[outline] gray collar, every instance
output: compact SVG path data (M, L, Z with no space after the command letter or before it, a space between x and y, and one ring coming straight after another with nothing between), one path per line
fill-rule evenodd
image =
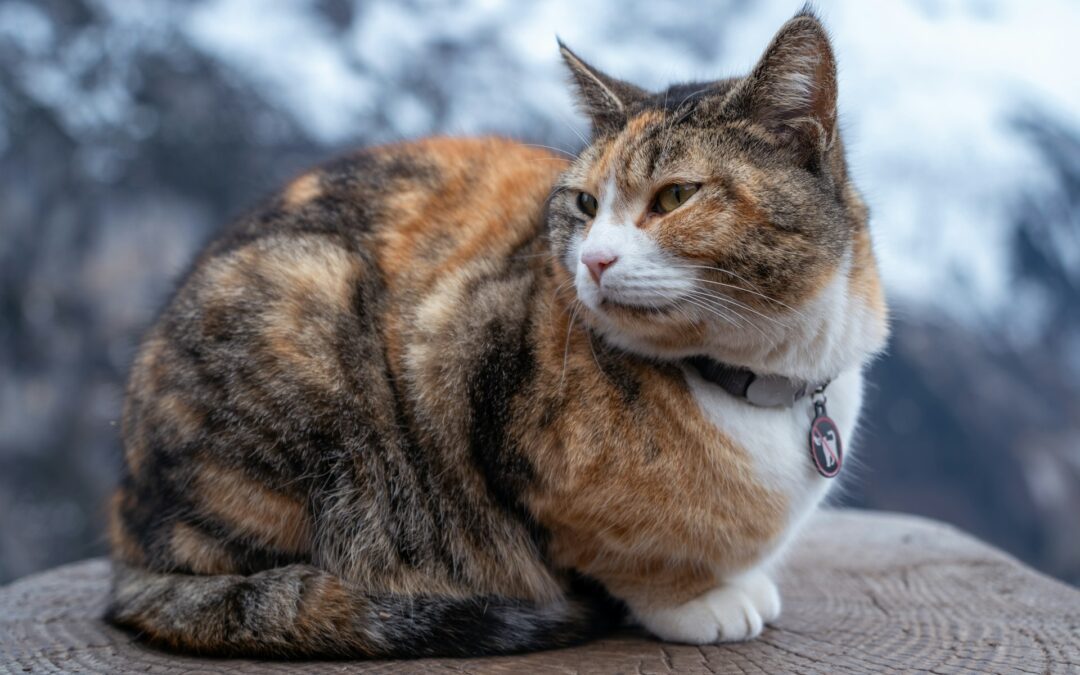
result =
M823 391L830 381L808 382L777 375L759 375L746 368L722 363L705 356L694 356L685 360L706 380L719 386L733 396L740 398L755 406L764 407L791 407L799 400L816 391Z

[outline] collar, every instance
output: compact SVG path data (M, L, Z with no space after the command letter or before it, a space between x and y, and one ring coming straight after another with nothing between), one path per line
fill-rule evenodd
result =
M696 369L702 378L720 387L733 396L758 407L792 407L797 401L814 392L823 391L830 381L809 382L776 375L759 375L746 368L722 363L705 356L694 356L686 359L687 363Z

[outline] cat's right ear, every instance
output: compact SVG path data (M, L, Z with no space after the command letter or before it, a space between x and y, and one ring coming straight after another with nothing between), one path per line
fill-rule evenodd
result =
M647 96L647 92L635 86L604 74L582 60L567 47L560 39L558 42L561 54L573 77L577 90L579 103L592 122L593 136L598 137L617 133L627 123L628 111L634 104Z

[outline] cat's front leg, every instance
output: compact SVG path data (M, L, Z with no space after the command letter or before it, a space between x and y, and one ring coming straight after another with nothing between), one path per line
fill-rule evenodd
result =
M766 572L758 567L728 579L696 597L680 604L666 606L654 598L647 600L630 598L626 599L635 618L651 633L666 641L700 644L749 640L760 634L765 624L773 621L780 615L781 605L778 589Z

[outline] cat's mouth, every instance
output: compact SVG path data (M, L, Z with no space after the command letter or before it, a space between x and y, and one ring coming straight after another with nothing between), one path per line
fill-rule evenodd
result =
M669 313L676 306L672 303L654 304L640 304L623 302L607 298L600 299L600 306L604 311L615 312L630 313L640 315L660 315Z

